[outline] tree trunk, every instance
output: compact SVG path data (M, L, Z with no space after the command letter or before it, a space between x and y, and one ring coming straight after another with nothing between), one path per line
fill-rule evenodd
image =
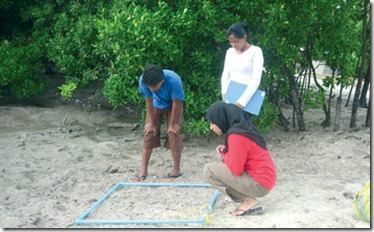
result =
M298 124L300 132L301 131L306 131L305 125L303 117L303 113L301 108L299 94L297 86L294 75L292 73L286 65L285 66L284 64L283 69L285 73L288 78L290 86L290 91L294 108Z
M370 92L369 99L369 103L368 105L366 118L365 127L369 127L370 129L371 125L370 127L371 123L371 94Z
M354 80L350 88L350 89L347 99L345 106L346 107L348 107L350 100L353 88L354 88L355 82L355 77Z
M280 102L278 97L276 97L272 90L273 86L272 85L269 87L268 96L269 102L277 106L279 112L278 117L280 123L283 127L285 131L289 131L289 129L288 125L290 124L288 120L287 120L283 114L282 110L280 106Z
M352 85L351 85L349 93L347 99L345 106L346 107L348 107L352 93L353 89L355 85L356 75L353 79ZM361 57L360 57L357 62L355 70L357 71L354 73L357 73L361 62Z
M367 102L366 96L369 88L370 82L370 60L369 63L368 69L366 74L366 78L365 78L360 99L360 107L364 108L368 107Z
M325 119L321 124L321 125L323 128L328 127L331 125L331 105L332 93L333 85L332 87L331 85L330 90L327 103L323 104L323 109L325 113Z
M285 117L281 111L280 112L278 116L278 118L281 124L286 132L290 131L289 126L288 128L289 122Z
M330 107L327 103L326 105L326 100L324 99L323 105L322 107L325 114L325 119L321 124L322 127L329 127L331 124L331 116L330 111L331 113ZM324 91L324 89L319 83L316 76L315 70L312 65L311 70L312 68L313 78L315 83L317 87L320 91ZM329 94L329 98L331 98L331 94ZM313 63L310 60L311 64Z
M342 101L341 97L338 97L336 105L336 109L335 120L334 127L333 131L338 131L339 129L341 114L341 105Z
M368 12L369 0L365 0L363 17L362 21L363 21L362 39L361 58L361 63L359 71L358 80L355 93L352 107L352 111L350 124L350 128L352 128L356 127L357 110L359 105L359 99L364 70L364 67L366 63L367 43L367 18Z
M331 124L331 113L330 105L326 103L326 101L324 97L323 105L322 107L325 114L325 119L321 124L322 127L329 127ZM308 52L307 58L308 57L307 63L308 62L310 66L310 70L311 70L313 75L313 79L317 87L320 91L324 91L324 89L319 83L317 79L317 78L314 66L313 68L313 63L311 55L310 56ZM329 94L329 99L331 99L331 94Z
M337 131L339 130L341 115L342 96L343 88L345 88L341 85L338 98L337 97L336 110L335 118L334 127L333 131Z

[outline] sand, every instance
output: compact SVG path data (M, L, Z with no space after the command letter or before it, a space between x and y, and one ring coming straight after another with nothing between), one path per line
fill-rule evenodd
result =
M175 179L165 178L171 169L172 161L170 152L162 148L154 149L149 168L149 175L144 183L166 186L128 186L120 187L98 205L84 220L107 222L117 220L119 224L77 224L77 220L117 183L134 183L130 180L139 172L142 138L142 126L139 117L124 108L112 109L103 105L98 109L86 112L71 101L63 100L51 92L42 96L23 101L9 100L0 106L0 178L1 182L0 197L0 226L4 228L209 228L370 228L370 224L357 217L353 207L353 195L361 189L370 178L370 128L363 127L367 110L359 108L356 129L349 129L350 107L343 107L340 131L333 132L332 128L322 128L323 112L317 109L308 111L304 114L307 131L301 133L295 127L286 133L279 125L265 135L277 169L278 178L275 188L265 197L259 199L265 213L261 215L234 217L228 212L238 205L228 201L220 194L216 197L211 211L206 210L216 191L209 187L198 187L194 185L205 184L202 175L203 166L207 163L217 161L214 150L221 140L214 135L185 138L185 148L182 155L181 169L184 175ZM180 221L202 219L203 222L174 223ZM291 110L285 109L286 117L292 117ZM190 186L180 187L173 184L185 184Z

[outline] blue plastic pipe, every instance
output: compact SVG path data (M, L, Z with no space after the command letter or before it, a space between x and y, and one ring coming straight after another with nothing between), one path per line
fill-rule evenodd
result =
M76 220L76 221L80 221L87 217L90 212L92 211L106 199L121 185L120 183L116 183L108 192L93 205L83 214L81 214L83 215Z
M189 219L167 220L83 220L96 208L115 191L118 187L123 186L148 186L163 187L167 186L188 187L211 187L211 184L201 184L197 183L193 184L189 183L147 183L125 182L118 182L102 197L83 214L77 219L75 221L76 224L175 224L198 223L206 223L206 218L195 219L191 220ZM209 215L216 200L219 194L219 190L216 190L215 193L208 206L205 213Z

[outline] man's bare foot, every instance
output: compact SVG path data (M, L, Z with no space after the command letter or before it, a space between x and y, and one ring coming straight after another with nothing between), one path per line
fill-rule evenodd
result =
M177 175L173 175L170 173L168 173L167 178L177 178L183 175L183 173L178 173Z
M169 173L168 173L167 177L170 178L176 178L181 176L182 174L179 169L174 169Z
M145 180L147 176L145 175L141 176L136 176L133 178L133 182L137 182L144 181Z

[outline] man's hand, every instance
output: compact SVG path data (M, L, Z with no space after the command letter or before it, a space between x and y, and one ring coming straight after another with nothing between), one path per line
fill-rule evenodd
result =
M170 124L169 128L168 129L168 134L171 133L175 133L173 134L179 135L180 133L180 126L177 124Z
M181 100L177 99L173 99L172 104L172 106L170 118L170 123L167 129L168 134L171 133L173 133L178 136L180 135L180 132L181 126L179 125L181 121L183 112L183 103Z
M144 129L144 134L149 134L147 133L153 132L153 134L156 130L155 125L153 124L148 122L148 123L145 124Z

